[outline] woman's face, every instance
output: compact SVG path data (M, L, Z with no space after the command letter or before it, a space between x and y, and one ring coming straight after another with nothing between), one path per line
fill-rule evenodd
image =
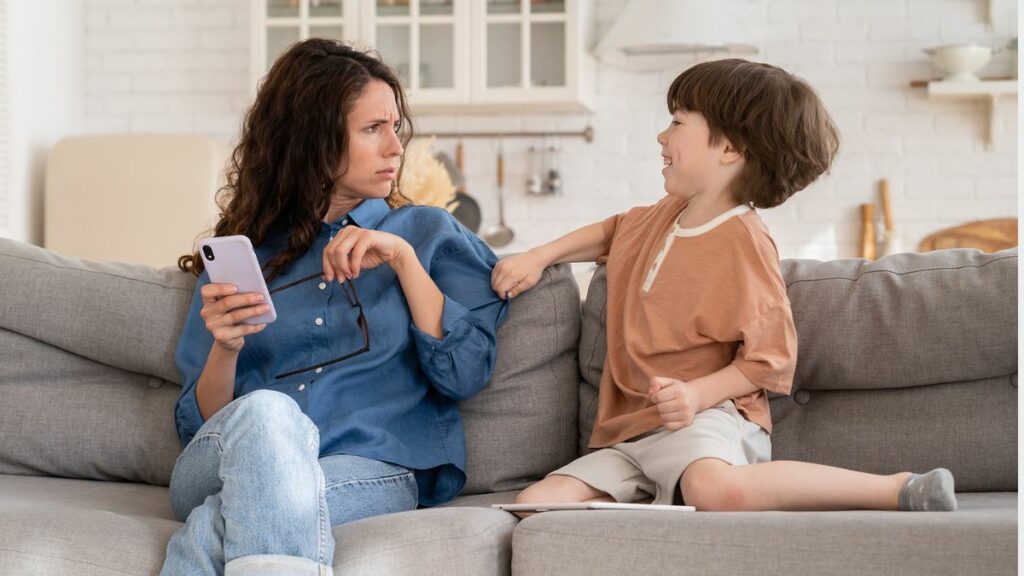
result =
M402 122L393 90L383 81L373 80L367 86L347 115L348 145L341 158L338 172L340 176L335 179L334 199L341 201L388 197L396 178L403 150L398 134Z

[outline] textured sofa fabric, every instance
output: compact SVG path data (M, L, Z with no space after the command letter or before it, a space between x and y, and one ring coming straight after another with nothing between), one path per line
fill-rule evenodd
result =
M12 241L0 240L0 397L0 474L45 476L166 485L180 448L173 425L173 408L180 390L172 357L193 290L195 278L171 268L159 270L137 265L83 261ZM580 319L578 290L567 265L546 270L539 289L515 301L499 334L498 362L489 387L461 406L467 437L468 482L463 494L478 494L520 489L576 457L577 357ZM368 554L346 553L340 545L337 560L338 574L372 574L418 563L420 573L449 568L451 547L460 542L462 570L446 574L503 574L509 572L510 535L516 519L506 513L488 509L454 507L444 510L419 511L409 518L386 519L375 535L390 534L375 548L370 537L345 536ZM137 490L137 485L84 483L102 495L95 507L79 511L84 521L69 524L55 548L39 538L56 516L37 522L22 501L46 503L49 479L19 477L21 497L0 501L0 535L10 532L15 538L7 548L0 546L0 573L26 574L50 564L69 567L80 546L106 546L105 540L94 541L88 517L105 517L110 534L131 530L132 520L122 524L103 513L103 502L115 500L121 489ZM135 565L141 574L162 563L166 538L157 546L139 544ZM95 554L95 573L118 569L120 553ZM166 489L145 492L166 510ZM344 525L334 530L338 537L352 529ZM79 490L63 479L60 490ZM498 501L510 502L515 493L501 495ZM149 527L149 510L138 514ZM175 521L166 513L160 525ZM478 555L470 548L480 542Z
M837 513L807 512L774 512L740 513L565 512L535 515L522 521L513 535L513 574L530 576L554 574L577 576L610 576L622 574L728 576L744 574L776 574L788 576L951 575L990 575L1013 574L1016 567L1016 494L961 494L961 510L952 518L944 514L856 511Z
M881 472L946 465L954 471L961 494L961 511L951 514L907 514L874 512L677 514L601 512L540 514L523 521L486 506L512 500L518 490L577 456L589 435L604 356L604 271L598 270L581 313L576 285L565 265L548 270L537 288L515 299L499 337L498 364L489 387L461 406L467 434L469 481L461 496L444 507L368 519L336 528L335 574L693 574L783 571L788 574L992 574L1009 572L1016 556L1016 250L988 256L971 250L885 258L872 264L857 260L784 262L801 348L794 396L772 399L774 457L809 460ZM179 450L171 409L180 390L172 357L195 279L176 270L83 261L0 239L0 574L155 574L162 562L167 539L180 525L170 513L165 486Z
M157 574L162 564L168 539L182 524L175 520L169 505L166 488L134 483L103 482L0 474L0 574L16 576L51 575L94 575ZM334 567L337 575L377 576L384 574L470 575L509 574L511 553L511 534L517 523L511 515L486 508L446 507L372 518L333 529L338 546Z
M0 323L0 339L5 351L0 370L4 401L0 403L0 473L43 474L77 478L138 481L167 485L180 447L174 439L173 408L180 389L172 355L192 296L195 277L170 268L157 271L144 266L84 261L12 241L0 240ZM575 457L577 366L576 352L580 325L578 291L567 265L546 271L540 289L515 300L499 333L499 355L491 385L460 407L467 432L468 481L464 494L520 488ZM53 416L53 405L62 406L64 421ZM54 426L59 421L74 425Z

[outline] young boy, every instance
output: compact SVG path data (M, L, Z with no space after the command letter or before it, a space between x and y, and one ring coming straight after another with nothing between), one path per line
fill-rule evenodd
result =
M803 81L774 66L733 59L695 65L675 79L666 97L672 122L657 138L662 150L666 197L653 206L639 207L580 229L526 253L501 260L492 274L495 292L512 298L535 285L545 267L558 262L607 261L607 355L600 388L597 418L589 446L600 449L557 470L519 494L517 503L603 500L624 502L685 503L702 510L830 510L843 509L956 510L951 472L940 467L922 475L903 473L885 476L802 462L770 461L770 417L767 391L790 393L796 362L796 334L776 247L755 209L776 207L828 170L838 148L839 134L815 92Z

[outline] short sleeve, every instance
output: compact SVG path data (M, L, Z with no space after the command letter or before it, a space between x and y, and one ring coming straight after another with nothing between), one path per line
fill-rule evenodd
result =
M605 242L605 252L599 256L595 260L597 264L605 264L607 261L615 233L625 213L619 213L608 218L600 223L604 234Z
M752 383L764 389L781 394L788 394L792 387L797 355L797 339L790 306L785 301L767 308L740 328L742 340L733 363Z

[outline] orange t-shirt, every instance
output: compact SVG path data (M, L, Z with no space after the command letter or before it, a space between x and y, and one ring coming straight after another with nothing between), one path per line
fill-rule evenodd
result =
M662 376L686 381L713 374L732 363L761 390L732 400L743 416L770 432L771 422L766 390L788 394L792 386L797 350L796 334L776 247L761 219L751 207L740 206L697 228L681 229L676 222L686 202L669 195L655 205L635 208L606 220L603 224L609 247L607 258L607 354L600 387L598 413L589 446L603 447L624 441L661 426L660 418L647 393L651 377Z

